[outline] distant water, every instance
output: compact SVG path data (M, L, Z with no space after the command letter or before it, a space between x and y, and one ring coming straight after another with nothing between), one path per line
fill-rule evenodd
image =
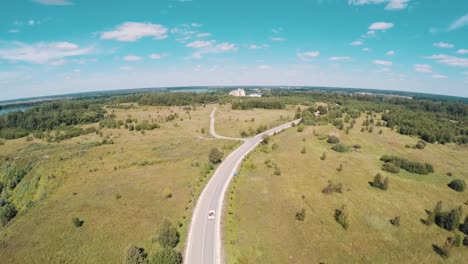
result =
M27 110L32 107L11 107L13 108L1 109L0 110L0 115L2 114L6 114L10 112L19 111L23 111Z

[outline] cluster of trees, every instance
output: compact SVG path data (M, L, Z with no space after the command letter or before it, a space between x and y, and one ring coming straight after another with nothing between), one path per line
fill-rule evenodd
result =
M427 225L432 225L434 222L438 226L444 229L451 231L457 230L460 226L460 220L462 216L462 208L460 207L445 211L442 210L442 201L439 201L432 212L428 212L428 218L423 222ZM464 220L467 222L467 219Z
M384 170L393 173L398 173L400 168L412 173L426 175L435 171L432 165L427 163L422 163L408 160L400 157L387 155L383 155L380 160L385 162L382 168Z
M259 125L256 130L251 127L249 127L248 131L242 130L240 133L241 137L246 137L253 136L257 134L259 134L267 130L268 129L266 125Z
M331 181L329 181L327 186L322 190L322 193L326 194L330 194L334 192L341 193L343 192L343 185L340 183L335 183Z
M124 103L131 103L135 102L141 105L164 106L179 106L201 104L205 104L217 102L222 102L222 98L227 96L226 94L218 92L202 93L195 93L179 92L175 93L165 92L157 92L155 93L138 93L130 95L125 96L121 96L112 98L112 102L115 104Z
M212 148L210 151L209 156L209 160L211 164L216 164L221 162L224 155L224 153L220 150L217 148Z
M273 109L283 109L285 108L285 104L284 102L277 99L263 98L265 99L242 99L238 101L233 101L232 104L232 109L242 110L255 109L253 108Z
M9 113L4 115L0 115L0 138L13 139L26 136L30 133L38 131L41 132L53 130L61 126L71 126L98 122L103 118L105 113L100 104L92 100L74 100L70 101L56 101L41 104L23 112L19 111Z
M18 213L14 205L5 199L4 198L0 198L0 225L4 226L5 225L14 218L17 214Z
M466 186L465 181L464 181L461 179L456 179L452 181L448 184L449 187L458 192L463 192L465 190Z

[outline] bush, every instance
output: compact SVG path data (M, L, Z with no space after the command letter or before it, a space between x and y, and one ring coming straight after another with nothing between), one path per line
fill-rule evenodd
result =
M383 181L383 179L379 172L374 178L373 182L371 182L371 186L377 188L384 190L388 190L389 180L387 176Z
M306 154L306 149L304 146L301 151L302 154Z
M449 211L442 212L435 214L434 218L435 222L438 226L447 230L452 231L458 229L459 225L459 222L461 217L462 211L461 207L456 208Z
M342 193L343 189L343 187L341 183L334 183L331 181L329 181L327 187L325 187L322 191L322 193L326 194L330 194L334 192L341 193Z
M271 139L272 138L268 135L263 135L262 137L262 141L261 143L265 145L269 144L269 143Z
M305 209L300 210L302 211L297 212L295 216L296 220L300 221L304 221L305 219L306 214Z
M320 158L322 160L326 160L326 152L324 152Z
M3 205L4 204L1 208L0 206L0 224L3 226L7 224L10 221L17 215L17 211L14 205L6 201L2 201Z
M183 259L182 254L178 252L171 248L163 248L163 249L159 251L153 256L151 260L151 264L181 264Z
M460 231L464 233L466 235L468 235L468 214L465 218L464 223L460 225Z
M156 239L161 245L161 246L166 247L174 248L178 244L180 239L180 235L177 229L166 219L161 223Z
M340 142L339 138L335 136L329 136L327 140L327 142L332 144L336 144Z
M395 166L394 164L390 163L384 163L382 167L382 170L392 173L399 173L400 169L400 168Z
M399 227L400 225L400 218L401 217L397 216L395 218L390 220L390 223L394 226Z
M84 223L84 221L80 220L80 219L76 217L72 219L72 222L75 227L81 227Z
M125 264L147 264L148 262L147 258L147 254L144 250L143 248L140 248L133 245L129 245L128 249L127 247L126 255L124 261Z
M464 246L468 246L468 236L465 236L464 241L463 239L463 244Z
M209 154L209 161L214 164L220 163L222 160L224 153L218 149L216 148L212 148Z
M465 182L463 180L459 179L456 179L452 181L448 184L449 187L458 192L463 192L465 190L466 186Z
M163 198L170 199L168 198L172 198L172 193L170 188L166 187L165 189L164 187L163 194Z
M338 222L346 231L349 225L348 220L348 214L345 206L343 206L339 209L336 209L335 212L334 217L337 222Z
M351 149L348 146L341 143L339 143L335 145L332 148L332 150L342 153L347 152Z
M422 163L408 160L404 158L397 157L395 156L383 155L380 160L384 161L386 163L392 164L396 167L403 169L411 173L415 173L425 175L429 174L434 172L434 169L432 165L427 163ZM395 168L388 167L388 165L387 164L387 168L393 169Z
M426 143L423 141L418 141L418 142L415 146L415 148L420 149L424 149L426 147Z
M304 130L304 125L303 124L299 124L297 127L297 131L299 132L303 132Z

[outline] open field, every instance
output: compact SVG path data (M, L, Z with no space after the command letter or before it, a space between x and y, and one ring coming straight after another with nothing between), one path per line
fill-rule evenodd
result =
M108 109L108 113L114 113L117 120L136 119L140 121L154 119L162 128L143 133L126 129L101 129L103 135L92 134L84 135L57 143L49 143L36 139L27 143L25 138L11 140L0 146L2 162L7 158L18 160L31 160L35 166L13 191L11 199L20 212L18 216L4 228L0 227L0 263L121 263L129 243L143 248L152 255L159 245L151 242L161 221L166 218L175 224L180 223L181 242L177 249L182 252L188 224L194 204L194 196L198 196L210 174L204 177L203 168L208 162L208 153L212 147L222 148L227 155L239 142L212 139L207 133L201 133L202 128L209 132L209 115L214 105L188 111L178 107L138 107L134 109ZM71 223L74 216L84 221L84 225L78 229ZM95 145L107 137L115 144ZM171 121L164 121L168 115L177 113L178 117ZM167 194L171 194L172 198L166 198Z
M288 106L284 109L267 110L267 109L237 110L232 110L230 105L223 105L217 110L215 127L218 134L229 137L241 137L241 132L244 131L248 133L250 129L255 131L260 126L265 126L269 129L287 122L294 119L296 108L292 106ZM254 133L254 135L259 133Z
M374 127L373 133L359 131L364 118L360 117L348 134L330 125L305 128L303 132L292 129L274 136L269 145L260 147L244 161L238 178L232 183L226 200L224 222L224 243L227 263L441 263L463 263L468 257L468 251L463 247L453 249L451 257L445 260L434 252L432 245L443 245L447 237L455 234L435 225L427 226L420 221L427 218L426 210L432 210L439 199L444 202L444 210L462 206L463 210L462 222L468 210L466 192L458 193L446 186L454 177L468 181L468 150L465 145L449 144L445 145L429 144L424 150L405 148L406 144L415 145L419 139L398 134L385 127L379 135L380 127ZM413 160L430 163L434 166L436 172L428 175L412 174L402 170L397 175L381 171L382 162L378 159L385 154L401 156ZM330 134L337 135L343 143L350 145L359 144L362 148L346 153L339 153L331 150L332 145L318 137ZM333 213L345 204L349 214L349 227L346 231L335 221ZM389 188L386 192L372 187L368 184L378 172L390 179ZM323 194L322 189L326 187L329 180L343 184L343 193ZM275 175L273 168L267 166L266 160L276 163L282 175ZM392 226L389 220L397 216L401 217L401 227ZM305 221L295 220L295 214L305 208ZM340 173L337 169L341 163L344 167ZM453 172L453 177L446 176L447 172ZM326 152L326 160L319 159ZM277 145L277 150L272 150L273 143Z

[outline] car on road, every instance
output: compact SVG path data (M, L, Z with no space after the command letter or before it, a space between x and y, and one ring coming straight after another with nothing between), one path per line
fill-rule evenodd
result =
M215 218L215 211L214 210L210 210L208 214L208 219L210 220L214 220Z

